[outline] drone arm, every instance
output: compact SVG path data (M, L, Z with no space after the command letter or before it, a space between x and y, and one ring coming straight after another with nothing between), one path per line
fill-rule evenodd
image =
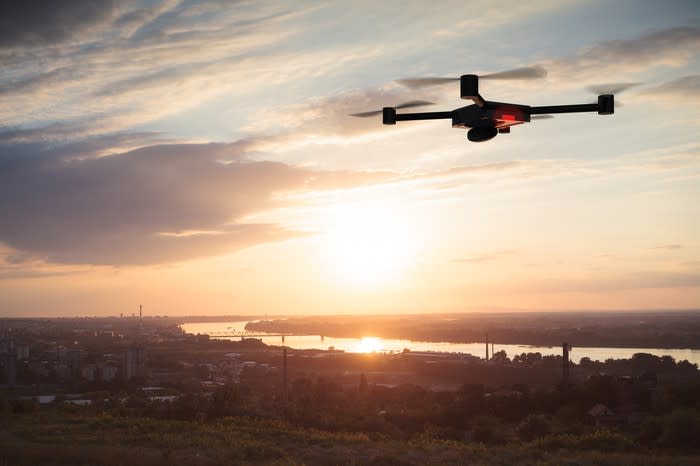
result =
M602 115L614 114L614 95L599 95L597 103L591 104L562 105L548 106L536 106L530 107L530 115L543 114L566 113L591 112L597 112Z
M395 108L391 107L385 107L383 110L383 124L388 125L394 125L398 121L428 120L441 119L451 119L453 115L453 111L445 112L429 112L411 113L397 114Z
M591 112L598 111L599 107L598 104L579 104L575 105L565 105L543 106L536 106L530 108L530 115L541 114L566 113Z

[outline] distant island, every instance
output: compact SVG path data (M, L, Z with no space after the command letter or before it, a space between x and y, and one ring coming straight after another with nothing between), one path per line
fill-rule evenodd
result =
M700 311L650 311L622 312L578 311L574 312L525 312L424 315L395 315L373 316L359 315L294 317L252 321L245 326L247 331L354 338L366 336L432 342L468 343L483 342L487 333L489 341L498 344L515 344L539 346L557 346L567 342L574 346L597 347L687 349L700 349Z

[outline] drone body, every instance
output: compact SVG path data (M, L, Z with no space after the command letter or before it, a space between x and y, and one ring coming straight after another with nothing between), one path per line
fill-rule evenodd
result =
M460 79L460 98L467 100L472 100L474 104L463 107L447 112L433 112L397 114L394 107L383 107L383 124L392 125L398 121L440 119L451 119L453 128L461 128L468 129L468 139L473 142L483 142L491 139L499 133L509 133L512 126L530 122L532 115L547 115L556 113L597 112L601 115L609 115L614 113L614 96L610 94L598 95L598 103L588 104L545 106L534 107L526 105L488 101L482 98L478 90L478 75L463 75Z
M394 107L385 107L380 111L376 111L353 114L353 116L366 117L382 114L384 125L395 125L397 121L451 119L453 128L468 129L468 141L481 142L492 139L499 133L509 133L512 126L530 122L534 118L551 118L551 114L562 113L595 112L601 115L609 115L614 113L614 97L612 93L598 95L597 103L568 105L544 106L534 106L485 100L479 93L479 79L477 75L469 74L460 76L460 98L467 100L473 100L473 104L450 111L441 112L397 113L397 109L433 104L425 101L413 101ZM541 67L533 67L514 70L482 76L482 78L502 79L541 78L547 74ZM411 88L430 86L455 80L458 78L417 78L398 81ZM637 84L635 83L618 85L619 91Z

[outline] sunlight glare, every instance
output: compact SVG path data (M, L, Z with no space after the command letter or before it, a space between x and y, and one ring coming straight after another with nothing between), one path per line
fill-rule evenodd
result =
M325 230L323 241L331 267L337 277L347 285L366 287L385 285L398 280L409 265L416 260L418 242L415 229L398 208L390 205L365 202L339 206L334 209Z
M383 349L382 346L381 339L377 337L363 337L357 344L354 348L353 352L362 353L371 353L380 351Z

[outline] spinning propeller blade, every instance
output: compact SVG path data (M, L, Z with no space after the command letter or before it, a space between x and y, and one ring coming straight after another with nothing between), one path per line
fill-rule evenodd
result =
M400 79L396 81L402 85L412 89L437 85L446 83L454 81L459 81L460 78L446 77L436 77L432 78L412 78Z
M554 116L550 114L540 114L538 115L533 115L529 118L532 120L539 120L550 119L554 118Z
M547 76L547 70L543 67L539 65L519 68L501 72L482 75L479 75L480 79L493 79L506 80L529 79L540 79Z
M544 78L547 74L546 69L539 65L519 68L500 72L481 75L478 77L481 79L505 80L528 79L537 79ZM418 88L438 85L460 80L460 77L431 77L429 78L409 78L396 80L398 83L409 88Z
M631 88L641 85L643 83L637 82L628 82L626 83L612 83L596 85L593 85L586 87L586 90L596 95L616 95L621 93ZM623 103L615 98L615 107L623 107Z
M400 104L394 107L396 109L400 109L416 107L431 105L435 105L433 102L417 100L415 101L411 101ZM377 115L382 114L383 110L375 110L373 111L363 112L351 114L348 116L360 117L364 118L367 117L371 117Z
M615 95L623 92L633 87L639 86L642 83L636 82L630 82L626 83L612 83L588 86L586 89L590 92L596 95L604 95L608 94Z

